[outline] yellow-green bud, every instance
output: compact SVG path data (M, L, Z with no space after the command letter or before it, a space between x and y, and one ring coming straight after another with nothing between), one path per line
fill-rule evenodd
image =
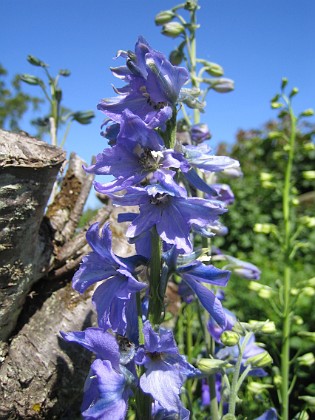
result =
M306 395L304 396L299 396L298 398L301 400L305 401L309 407L314 409L315 407L315 397L313 396Z
M305 354L297 358L299 365L304 366L312 366L315 362L315 358L313 353L309 352L310 353L305 353Z
M270 299L273 293L273 291L271 287L267 286L263 286L258 292L258 296L262 298L263 299Z
M253 281L251 281L248 286L250 290L255 291L253 292L257 292L263 288L263 285L257 282Z
M273 385L269 384L265 384L258 382L253 381L249 383L247 387L250 392L256 395L263 393L264 391L268 389L273 388Z
M261 321L251 320L250 319L249 324L252 328L252 331L255 332L260 332L268 334L271 333L275 333L276 331L276 327L274 322L273 321L269 321L263 322Z
M219 65L215 63L209 63L206 67L205 65L205 70L208 74L212 76L219 77L223 76L224 72L222 67Z
M293 288L290 290L290 294L293 296L297 296L299 293L299 289L295 288Z
M266 189L274 189L276 186L276 184L272 182L268 181L263 181L262 183L262 187Z
M276 139L280 137L282 137L282 133L277 131L272 131L268 133L268 138L271 139Z
M170 10L165 10L167 11L162 11L156 15L155 20L155 24L158 25L163 25L169 22L174 18L175 14Z
M304 216L300 218L300 223L309 228L314 228L315 226L315 217L305 216ZM315 282L314 285L315 287Z
M273 360L269 353L266 351L264 351L260 353L247 359L245 363L245 365L251 365L255 367L265 367L269 365L273 362Z
M271 173L265 172L261 172L260 175L260 180L263 181L271 181L273 179L273 175Z
M310 108L305 110L299 115L302 117L306 117L315 115L314 114L314 110Z
M162 31L161 31L163 35L175 38L184 33L185 31L185 29L183 25L178 22L168 22L162 27Z
M309 180L315 180L315 170L311 170L309 171L303 171L302 174L304 179Z
M296 95L299 91L299 89L295 87L294 87L290 93L289 96L290 98Z
M296 325L300 325L299 326L304 324L304 321L302 317L298 315L296 315L293 317L293 321Z
M281 89L284 89L288 83L288 79L285 77L283 77L282 80L281 85Z
M280 387L282 383L282 376L280 375L274 375L273 380L274 383L276 387Z
M303 149L306 151L311 151L315 150L315 144L311 143L313 142L307 142L309 143L305 143L303 146Z
M224 368L229 365L227 361L217 359L213 359L201 358L197 364L198 369L199 369L203 372L209 375L211 375L220 371Z
M275 231L276 227L275 225L271 224L266 224L268 223L263 224L257 223L256 225L255 223L253 230L257 233L269 234L274 231Z
M307 286L308 287L304 287L301 291L305 296L309 297L313 297L315 293L315 292L314 288Z
M240 338L238 333L233 331L225 331L221 334L220 338L221 342L226 346L230 347L235 345L238 344Z
M304 338L310 341L315 343L315 332L303 331L302 331L298 332L298 334L299 336Z
M283 107L283 104L278 102L272 102L271 104L271 108L274 109L278 109Z

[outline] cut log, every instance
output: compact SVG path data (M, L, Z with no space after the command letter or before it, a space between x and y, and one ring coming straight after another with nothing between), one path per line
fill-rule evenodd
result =
M23 306L24 301L33 284L48 270L50 258L52 251L52 236L49 226L44 219L44 212L57 175L61 166L65 159L65 153L59 148L53 147L42 141L23 135L15 134L0 130L0 340L6 340L14 328L18 316Z

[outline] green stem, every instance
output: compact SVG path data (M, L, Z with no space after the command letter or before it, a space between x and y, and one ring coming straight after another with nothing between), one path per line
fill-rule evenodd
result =
M142 314L141 299L140 292L137 292L136 294L137 312L138 323L139 339L139 345L143 345L144 343L143 327Z
M252 333L247 333L244 338L242 345L238 344L239 352L239 353L236 364L234 369L231 387L230 391L230 395L228 413L231 415L235 416L236 403L237 399L238 390L240 385L239 381L242 359L244 351L249 340L252 335ZM244 381L245 377L241 379Z
M290 258L291 250L291 234L292 230L291 221L291 208L290 204L291 200L291 184L294 153L296 133L296 118L292 110L291 104L286 99L290 116L291 128L289 147L288 159L285 173L285 177L283 193L283 208L284 230L284 260L283 291L283 325L282 336L281 359L281 372L282 380L281 385L282 407L282 420L289 420L289 396L290 380L289 376L290 372L290 339L291 307L290 297L291 283L291 262Z
M153 327L160 324L161 320L161 315L164 309L164 296L161 296L160 288L161 266L161 241L155 227L151 231L151 250L150 273L150 287L149 314L149 319Z

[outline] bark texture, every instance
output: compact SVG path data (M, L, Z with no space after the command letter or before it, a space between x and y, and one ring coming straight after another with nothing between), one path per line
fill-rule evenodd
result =
M61 149L50 146L43 142L23 135L18 135L0 130L0 137L0 341L8 338L14 327L26 296L35 282L48 270L52 246L51 234L49 226L44 219L45 208L51 191L60 168L65 158L65 154Z
M79 419L84 380L87 376L92 354L81 347L62 341L59 331L82 330L94 323L94 314L89 293L81 296L71 288L71 279L83 256L90 250L85 240L86 226L78 232L77 227L93 181L93 176L85 174L81 166L86 163L75 154L71 154L67 169L57 195L53 194L48 209L47 204L65 157L64 151L36 139L0 130L0 341L0 419ZM108 204L100 208L95 218L88 225L97 220L101 225L108 220L112 220L115 250L123 255L128 252L121 237L123 227L117 225L112 206Z

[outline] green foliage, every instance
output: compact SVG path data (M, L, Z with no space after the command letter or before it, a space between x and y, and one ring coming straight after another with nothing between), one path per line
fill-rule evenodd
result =
M25 113L30 109L35 112L40 108L40 104L44 102L42 99L35 96L28 95L22 91L20 78L16 75L9 83L7 79L8 73L6 69L0 64L0 127L15 132L17 132L21 130L20 122Z

